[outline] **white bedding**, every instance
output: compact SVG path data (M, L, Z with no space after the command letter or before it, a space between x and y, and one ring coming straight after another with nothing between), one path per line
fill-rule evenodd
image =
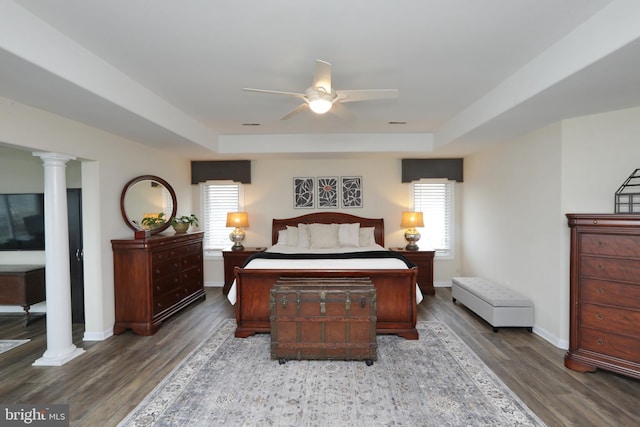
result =
M251 269L364 269L401 269L406 268L406 264L402 260L394 258L381 258L370 259L364 258L342 259L262 259L258 258L253 260L244 268ZM337 249L305 249L279 244L267 249L267 252L282 253L335 253ZM341 252L352 252L373 251L377 250L384 251L388 251L383 247L378 245L374 245L369 247L347 248L340 248ZM235 280L227 296L232 305L236 303L236 285ZM416 303L419 305L424 297L416 284Z

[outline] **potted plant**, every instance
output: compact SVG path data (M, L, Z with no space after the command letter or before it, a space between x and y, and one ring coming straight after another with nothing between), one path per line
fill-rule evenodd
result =
M177 216L172 219L170 224L172 225L176 233L186 233L191 225L199 226L198 219L193 213L189 216Z
M160 212L159 214L152 216L145 216L141 221L141 225L145 228L152 230L156 229L163 225L166 221L164 217L164 212Z

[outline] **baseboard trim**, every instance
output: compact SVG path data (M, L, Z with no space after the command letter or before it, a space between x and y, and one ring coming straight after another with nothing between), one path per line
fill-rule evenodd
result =
M112 336L113 336L113 330L111 327L111 329L103 331L104 332L97 332L85 331L84 335L83 336L83 341L102 341Z

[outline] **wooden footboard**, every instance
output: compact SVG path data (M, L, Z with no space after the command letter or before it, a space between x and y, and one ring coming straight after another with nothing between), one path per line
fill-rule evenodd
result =
M416 291L417 269L351 270L302 270L244 269L235 267L237 299L235 303L237 327L235 337L247 337L256 333L270 333L270 290L280 277L324 278L331 277L369 277L376 289L377 297L377 318L376 329L378 334L395 334L408 339L418 339L418 333L416 327L417 314Z

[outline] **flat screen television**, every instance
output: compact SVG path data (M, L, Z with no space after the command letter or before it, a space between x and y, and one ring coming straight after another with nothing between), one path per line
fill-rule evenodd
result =
M0 194L0 251L37 250L45 250L44 224L44 193L28 193L26 194Z

